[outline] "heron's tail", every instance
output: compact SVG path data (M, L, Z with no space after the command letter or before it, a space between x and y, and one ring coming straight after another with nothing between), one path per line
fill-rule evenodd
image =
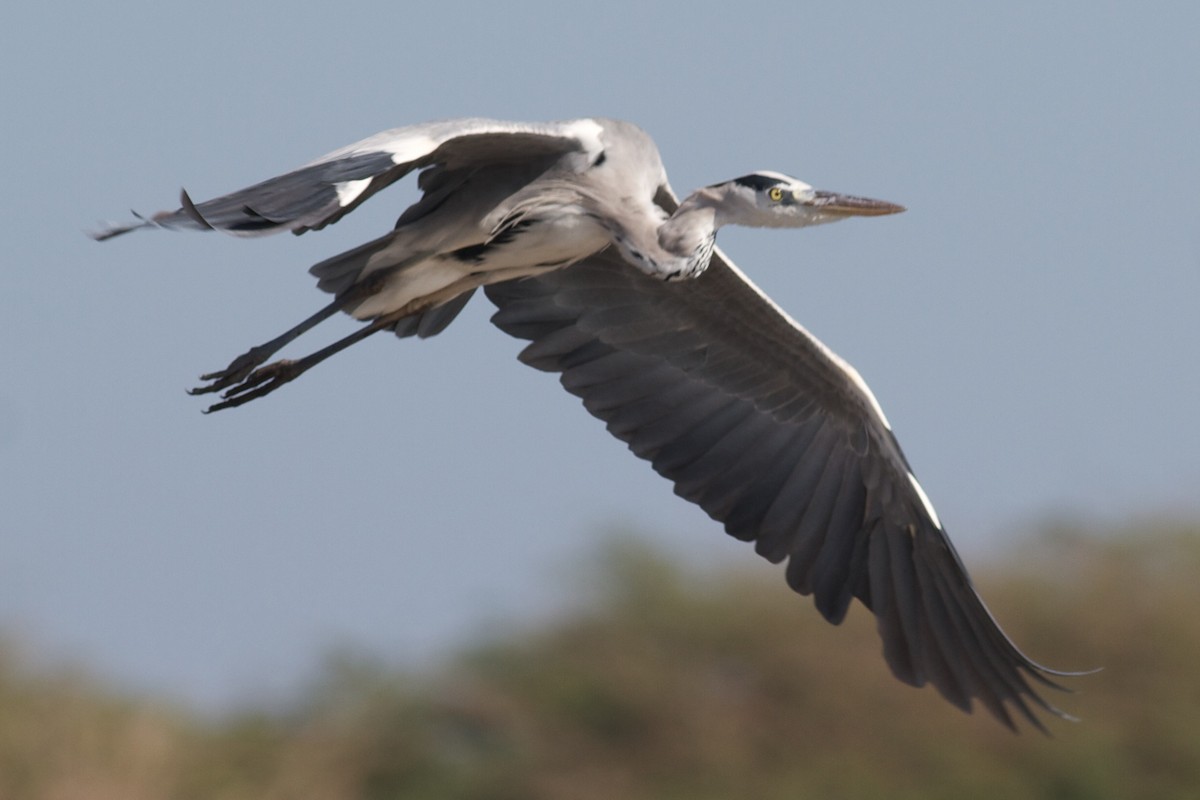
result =
M387 285L388 277L427 260L431 254L426 252L411 252L404 229L398 229L367 243L318 263L310 268L310 273L318 279L318 288L340 297L364 289L362 285L377 280L383 285ZM415 336L426 338L440 333L454 320L474 294L474 289L469 289L437 306L407 316L398 321L391 330L399 337ZM343 311L353 314L358 306L373 296L369 288L360 300L347 303Z
M319 262L310 268L309 272L318 279L318 289L340 296L369 273L400 270L406 264L425 258L426 254L415 255L403 252L403 245L398 240L400 231L392 231L387 234L364 244Z

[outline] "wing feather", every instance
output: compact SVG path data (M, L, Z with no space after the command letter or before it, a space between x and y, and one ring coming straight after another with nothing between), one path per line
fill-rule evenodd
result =
M560 271L485 288L498 309L492 321L504 331L531 342L520 355L523 362L552 373L639 456L674 483L677 493L701 506L733 536L755 542L758 553L775 563L787 559L785 578L797 592L813 595L818 610L833 623L841 622L855 596L875 613L885 658L899 679L917 686L930 682L956 706L969 710L975 699L1009 727L1014 725L1013 711L1041 729L1034 708L1066 716L1040 698L1030 681L1059 688L1048 676L1065 674L1034 663L1014 646L987 611L932 509L925 500L879 406L859 375L770 301L718 249L708 270L697 279L667 284L642 275L611 248Z
M241 236L257 236L289 231L298 234L336 222L374 194L418 168L445 167L452 173L476 161L494 165L542 158L553 159L578 151L586 158L598 152L600 125L591 119L545 123L526 123L481 119L460 119L426 123L385 131L328 154L307 165L240 190L200 203L192 203L186 192L181 195L181 207L122 225L112 225L91 234L100 241L144 227L201 230L214 229ZM420 184L430 201L436 203L445 169L434 169L423 174Z

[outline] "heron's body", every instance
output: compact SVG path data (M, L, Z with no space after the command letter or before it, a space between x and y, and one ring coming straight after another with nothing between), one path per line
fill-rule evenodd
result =
M492 320L503 330L531 342L520 358L536 368L561 373L563 385L687 497L773 562L787 561L787 581L836 623L856 597L876 614L887 661L898 677L917 686L929 682L965 710L975 698L1010 726L1009 705L1040 726L1028 703L1056 712L1032 689L1029 678L1051 686L1050 671L1026 658L1000 630L977 595L930 502L908 465L880 406L858 373L779 309L715 247L716 232L725 224L792 228L903 210L894 204L820 191L780 173L760 172L705 187L677 202L652 139L631 123L602 119L527 124L475 119L431 123L383 132L274 179L197 205L184 195L181 209L96 234L103 239L140 227L217 229L240 235L311 231L335 222L376 192L417 168L422 197L401 215L393 232L315 265L311 270L334 301L290 330L239 357L195 392L225 392L212 410L236 406L267 394L338 351L380 330L423 337L441 332L480 286L500 309ZM300 360L265 363L276 351L338 311L366 322L359 331Z
M605 230L570 206L555 206L538 209L539 217L532 218L493 238L477 224L454 237L436 242L422 241L418 237L424 228L423 221L386 237L361 265L358 257L323 262L316 274L323 278L344 278L356 283L372 275L387 275L379 290L346 310L361 321L395 313L414 313L442 304L467 291L488 284L535 275L567 265L579 259L579 253L592 254L606 246Z
M667 216L653 200L667 179L656 146L639 127L613 120L582 120L567 124L591 146L547 167L542 163L473 165L470 170L434 169L446 198L433 210L402 221L395 231L364 247L317 265L312 271L337 291L374 273L385 272L389 275L379 290L347 310L362 321L404 311L415 313L436 306L479 286L540 274L570 265L614 243L637 268L668 279L695 275L707 267L714 231L711 213L706 229L695 235L658 236Z

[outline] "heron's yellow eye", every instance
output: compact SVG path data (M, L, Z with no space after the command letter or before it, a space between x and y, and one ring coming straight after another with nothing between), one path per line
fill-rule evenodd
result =
M784 195L783 190L779 187L773 187L768 190L768 197L773 201L780 201Z

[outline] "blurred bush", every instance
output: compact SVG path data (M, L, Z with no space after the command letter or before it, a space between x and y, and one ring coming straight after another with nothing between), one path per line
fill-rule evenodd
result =
M334 655L315 684L285 709L250 710L215 720L119 694L69 670L34 669L9 647L0 648L0 798L7 800L207 799L558 798L974 798L1195 798L1200 780L1200 526L1157 522L1098 534L1060 525L1026 541L1013 561L975 572L994 612L1021 647L1041 662L1064 668L1104 667L1103 672L1069 681L1079 693L1050 698L1083 722L1048 721L1053 739L1029 730L1014 736L982 712L964 716L932 691L906 688L887 673L870 616L857 607L840 630L830 628L771 573L688 570L631 539L617 539L606 550L589 604L537 629L508 632L426 672L411 675L357 653Z

